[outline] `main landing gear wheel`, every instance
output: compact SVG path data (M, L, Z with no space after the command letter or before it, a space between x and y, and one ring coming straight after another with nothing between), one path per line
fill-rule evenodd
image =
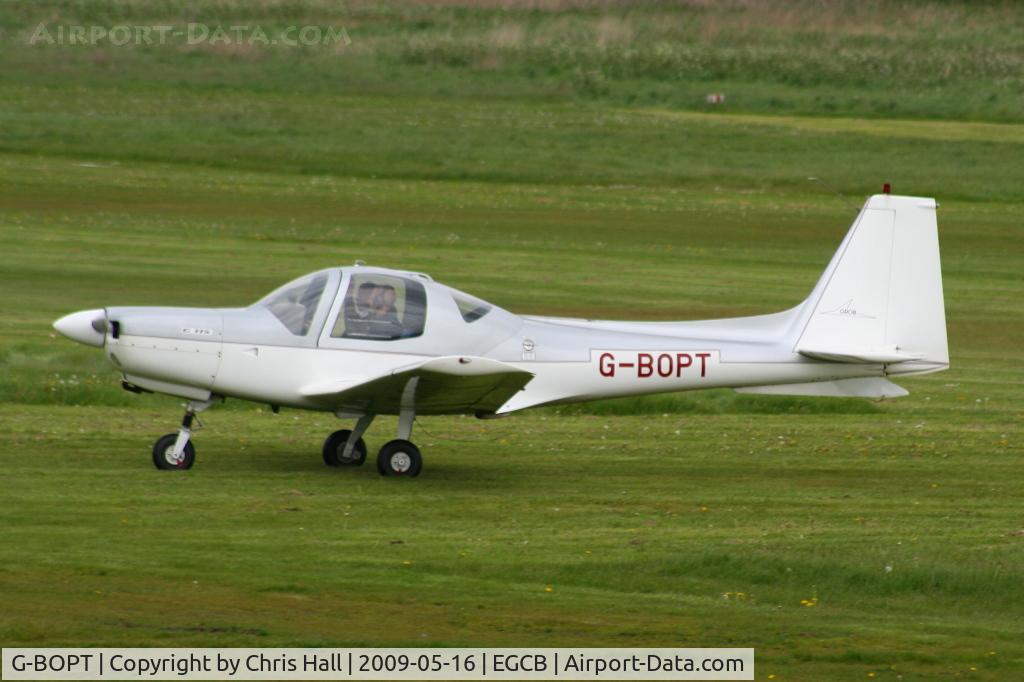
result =
M175 457L173 451L178 436L177 432L160 437L153 446L153 462L156 468L164 470L180 470L189 469L193 466L196 456L194 447L191 441L186 444L183 452L179 457Z
M377 459L377 466L380 474L386 476L400 476L415 477L419 475L422 467L422 457L418 448L411 442L401 439L396 439L387 443L380 449Z
M322 452L324 463L329 466L359 466L364 463L367 455L367 447L364 440L360 438L356 441L348 457L343 457L346 445L352 435L352 431L344 429L333 432L325 441Z

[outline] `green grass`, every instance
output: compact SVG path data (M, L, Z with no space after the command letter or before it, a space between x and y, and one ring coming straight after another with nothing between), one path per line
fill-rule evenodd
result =
M811 0L713 3L655 2L431 3L328 2L220 2L213 8L196 0L60 2L21 3L5 0L0 17L7 82L72 90L116 81L142 90L169 84L208 92L283 91L296 96L330 92L469 97L491 100L578 100L617 104L699 108L709 93L725 92L727 111L1020 121L1024 105L1020 45L1024 35L1024 18L1014 2L913 2L839 0L825 4ZM229 27L259 25L271 38L290 25L344 28L350 40L322 48L263 45L246 32L235 43L189 44L186 37L168 40L166 45L115 46L107 42L74 46L26 45L42 21L55 36L58 26L166 25L186 30L189 21Z
M1022 407L1024 311L1024 129L1016 64L1023 12L1011 5L839 3L815 14L812 5L583 7L542 10L353 4L345 8L225 3L205 21L344 24L354 39L349 52L155 49L0 48L0 468L0 645L289 646L341 645L754 646L759 679L1016 679L1024 672ZM231 401L204 414L196 469L181 475L156 472L148 461L151 442L177 424L180 400L125 393L99 353L56 336L49 323L68 311L110 305L245 305L302 272L354 261L416 269L517 312L636 319L689 319L773 312L806 297L864 198L888 180L897 192L937 197L952 367L948 372L902 381L912 395L888 402L752 396L716 391L548 408L489 423L463 418L425 418L413 434L425 453L425 472L417 481L381 480L373 470L328 471L318 456L322 439L341 424L329 417ZM182 21L189 7L170 3L0 3L0 27L16 37L43 12L61 22ZM721 70L718 81L678 66L696 46ZM893 82L864 82L853 58L894 67ZM920 76L935 60L963 58L939 85ZM701 97L712 87L730 93L725 110L707 111ZM369 432L371 452L394 432L384 419Z

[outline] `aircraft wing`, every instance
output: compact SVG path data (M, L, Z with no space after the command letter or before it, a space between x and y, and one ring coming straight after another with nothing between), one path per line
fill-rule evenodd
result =
M465 356L442 356L397 368L390 372L367 380L357 381L334 380L309 386L300 390L303 395L336 411L360 413L398 413L402 406L403 396L412 379L417 379L411 401L417 414L438 414L476 412L492 413L533 379L533 374L506 363L481 357Z

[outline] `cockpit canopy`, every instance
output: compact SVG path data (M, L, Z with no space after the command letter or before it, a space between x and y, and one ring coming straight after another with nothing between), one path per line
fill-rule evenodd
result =
M339 347L364 347L389 342L405 347L441 346L488 337L496 342L516 330L522 324L519 318L478 298L435 282L423 275L376 268L353 267L316 272L288 283L257 302L255 306L265 308L294 339L295 345L315 345Z

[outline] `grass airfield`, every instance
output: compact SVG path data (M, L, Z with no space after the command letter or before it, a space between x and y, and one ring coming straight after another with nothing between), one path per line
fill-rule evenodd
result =
M1021 439L1024 121L997 104L989 116L970 107L985 86L1007 103L1005 73L951 74L945 95L903 83L873 89L843 78L797 85L724 72L717 81L669 81L657 90L610 58L561 74L529 75L557 22L600 22L600 11L496 15L489 9L415 8L374 12L355 4L347 15L316 14L312 20L350 22L354 48L331 62L315 51L298 61L299 86L289 82L290 56L143 51L0 50L9 68L0 82L0 433L0 642L5 646L530 646L754 646L759 679L1018 679L1024 672L1024 478ZM415 481L380 479L372 468L330 471L319 461L322 438L345 425L330 417L233 401L204 413L196 468L182 475L155 471L148 459L153 440L177 425L180 400L125 393L98 353L55 336L48 325L65 312L106 305L244 305L304 271L355 261L419 270L516 312L635 319L689 319L773 312L796 304L809 292L866 196L888 181L901 193L937 196L952 368L947 372L901 381L912 395L889 402L744 396L718 391L536 410L491 423L459 417L422 419L413 435L426 457L424 474ZM496 17L523 27L521 48L504 39L499 69L459 61L476 47L471 27L494 39ZM932 57L997 25L1013 37L1021 17L993 9L942 33ZM764 36L747 26L745 39L780 51L801 35L783 15L768 14ZM102 8L52 4L65 21L113 21ZM682 8L680 26L715 20L726 36L741 19ZM32 24L31 8L3 6L6 32ZM658 19L639 11L614 18L643 36ZM706 110L692 95L720 89L730 95L725 110ZM393 434L393 420L380 419L367 436L372 452ZM888 52L877 35L871 45L914 73L913 52ZM832 22L840 42L854 40L855 15ZM892 108L872 103L886 87L907 89ZM224 21L271 10L227 3ZM405 12L423 12L420 37L407 36ZM425 40L448 25L469 26L443 42Z

